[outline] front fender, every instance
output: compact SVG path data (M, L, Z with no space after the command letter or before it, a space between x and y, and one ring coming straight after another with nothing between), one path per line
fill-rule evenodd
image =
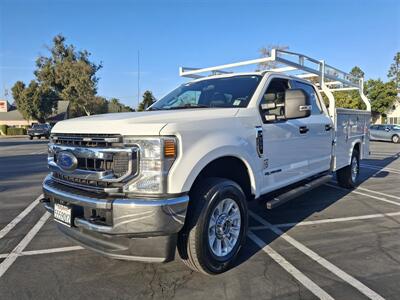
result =
M191 188L195 180L200 173L208 164L217 159L223 157L230 156L240 159L246 165L250 179L252 192L257 198L259 195L259 188L262 184L259 181L261 170L259 166L260 162L255 149L254 129L248 133L248 139L246 134L241 134L235 135L217 131L204 133L198 135L191 131L191 134L183 136L176 134L181 142L179 146L179 154L177 159L171 169L168 178L168 192L173 193L188 192ZM236 130L232 128L232 133Z

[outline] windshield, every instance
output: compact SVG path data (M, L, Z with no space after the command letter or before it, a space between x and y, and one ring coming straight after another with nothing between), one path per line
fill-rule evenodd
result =
M179 87L152 105L148 110L175 109L185 108L220 107L228 108L237 107L246 107L250 100L262 77L257 75L242 75L232 77L208 79L184 84Z

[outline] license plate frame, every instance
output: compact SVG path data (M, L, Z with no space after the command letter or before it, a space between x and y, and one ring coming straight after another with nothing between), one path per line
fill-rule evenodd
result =
M73 226L72 225L73 216L72 211L72 207L70 206L65 205L57 203L54 203L54 220L59 223L69 227Z

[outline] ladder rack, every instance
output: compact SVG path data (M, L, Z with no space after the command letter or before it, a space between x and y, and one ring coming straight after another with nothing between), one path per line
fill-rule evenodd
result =
M305 55L289 51L277 49L272 49L270 56L262 58L204 68L195 68L179 67L179 73L181 77L196 78L200 78L205 77L204 73L211 72L211 75L223 74L231 72L224 70L245 66L269 62L275 62L280 65L284 65L282 67L263 70L263 75L267 72L277 72L281 73L296 72L293 76L307 80L314 78L318 78L318 83L316 83L321 92L325 93L329 100L329 113L333 118L335 114L335 100L332 92L350 90L358 90L362 99L366 106L367 111L371 111L371 107L370 102L363 92L363 78L359 78L330 65L326 64L324 60L318 60Z

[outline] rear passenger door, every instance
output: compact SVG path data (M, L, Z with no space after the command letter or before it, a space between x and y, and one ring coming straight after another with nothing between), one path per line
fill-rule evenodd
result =
M308 131L307 148L308 158L307 157L309 174L313 175L330 169L332 151L333 129L333 125L331 119L323 111L321 101L318 97L317 93L312 85L299 80L292 80L291 87L294 89L302 89L307 94L312 107L311 116L305 119L306 125L309 130Z

